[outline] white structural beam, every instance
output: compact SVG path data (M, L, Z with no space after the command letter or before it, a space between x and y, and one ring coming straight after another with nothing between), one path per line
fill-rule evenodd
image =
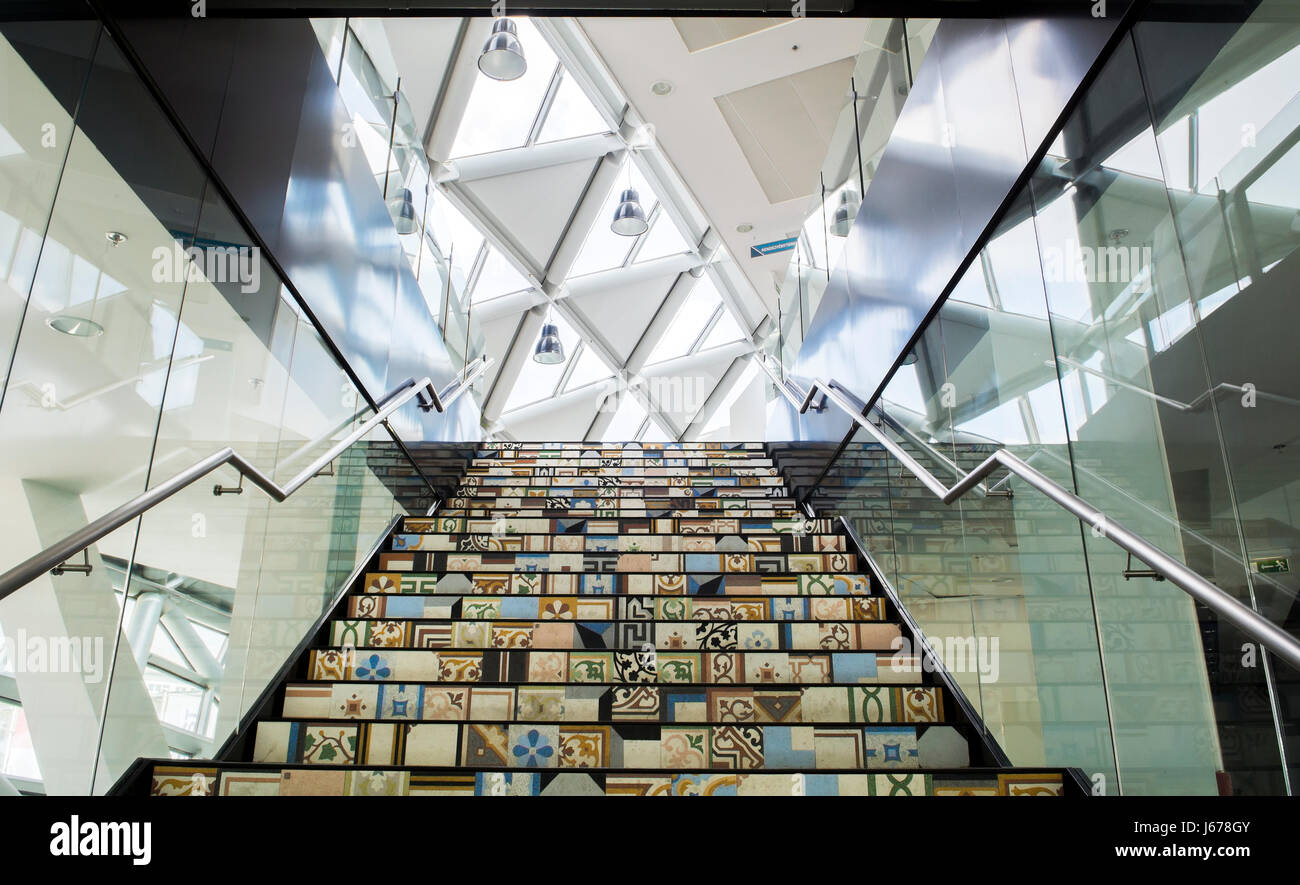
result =
M510 393L529 360L532 343L539 337L545 314L544 309L534 308L523 314L507 352L501 360L501 364L482 408L483 422L490 423L496 421L501 415Z
M583 160L593 160L606 154L617 152L625 148L621 137L611 133L606 133L577 137L558 141L496 151L443 162L435 176L438 183L455 181L463 183L568 164Z
M448 159L459 125L469 101L476 78L480 75L477 66L477 60L480 50L490 34L492 19L485 17L469 17L457 56L449 63L445 86L434 110L435 115L426 128L428 135L425 147L430 158L440 161Z
M697 282L698 278L689 273L683 273L678 277L647 326L645 331L630 355L627 364L628 371L634 374L640 372L663 337L681 307L686 301Z
M742 376L750 361L754 357L752 353L735 359L720 379L718 383L687 426L678 441L696 441L729 393Z
M698 254L684 253L585 275L569 281L551 291L549 299L542 291L531 289L509 294L475 305L476 316L485 322L525 310L548 301L617 291L619 287L636 284L657 278L686 273L703 265L704 261Z
M608 394L618 388L618 378L611 378L591 385L585 385L572 391L568 391L548 398L513 409L503 415L502 420L506 422L514 420L532 420L564 408L574 403L593 398L597 393L597 388Z

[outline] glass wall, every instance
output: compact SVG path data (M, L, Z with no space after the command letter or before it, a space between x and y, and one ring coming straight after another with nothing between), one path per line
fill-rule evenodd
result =
M228 208L114 43L92 23L0 24L0 255L0 381L0 571L11 567L227 445L283 485L373 415L319 333ZM60 794L103 793L137 757L211 756L231 734L394 517L429 507L426 489L409 490L414 467L383 426L352 446L280 505L224 467L94 544L85 554L0 600L0 772L25 788Z
M472 306L465 296L470 279L483 263L479 255L484 240L433 182L430 161L424 149L422 136L391 60L382 23L378 20L313 19L320 45L336 74L341 95L352 118L352 131L365 155L396 226L407 259L449 350L462 367L483 353L484 339L481 324L472 322Z
M882 428L948 484L1003 446L1107 514L1097 525L1083 524L1017 479L999 479L945 507L864 432L852 438L812 498L821 510L848 515L888 581L932 638L968 637L997 649L997 667L952 673L1014 763L1080 766L1100 793L1275 794L1292 791L1300 754L1297 674L1108 540L1107 522L1122 523L1296 636L1300 634L1296 611L1300 406L1293 342L1300 316L1295 300L1300 266L1300 27L1283 5L1265 2L1244 23L1141 22L1122 40L985 247L969 266L877 403Z
M767 347L781 365L792 365L840 256L848 233L910 91L912 82L938 25L938 19L872 19L868 24L867 32L848 81L820 175L821 186L808 205L795 249L779 294L779 323Z

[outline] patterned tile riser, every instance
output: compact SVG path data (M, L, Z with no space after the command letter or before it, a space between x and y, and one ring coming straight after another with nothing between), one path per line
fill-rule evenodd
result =
M753 596L873 596L870 580L864 575L819 573L771 575L764 574L598 573L426 573L400 570L367 573L362 584L362 593L397 595L419 594L477 596L513 596L517 595L703 597Z
M685 535L572 533L546 534L518 533L503 525L498 533L437 534L431 533L401 533L393 536L392 549L399 551L453 552L539 552L634 553L657 552L706 553L721 552L764 553L795 553L846 552L846 538L841 535L818 535L789 533L750 536L690 534Z
M884 621L886 608L882 597L846 596L826 596L806 597L788 596L712 598L708 597L568 596L517 596L495 597L445 595L398 595L373 593L353 595L348 600L347 617L386 619L440 619L465 618L485 620L508 619L626 621L851 621Z
M699 650L722 651L815 651L890 650L896 648L902 634L897 624L838 622L776 622L711 620L692 623L684 621L574 621L552 620L529 622L498 620L401 621L400 620L335 620L330 625L330 644L365 649L452 649L475 650L512 649L555 650L639 650L651 647L661 651Z
M271 767L267 768L158 766L153 780L154 795L371 796L539 796L543 795L674 796L986 796L1060 795L1063 790L1062 776L1057 772L988 774L896 772L882 773L789 773L769 774L704 772L666 774L662 772L624 772L617 775L589 774L575 769L529 772L516 770L460 773L414 770L346 769Z
M570 725L526 722L471 724L442 722L438 723L333 722L260 722L253 762L264 764L396 765L453 768L560 768L689 770L693 769L860 770L915 770L929 763L931 767L952 767L954 762L947 750L953 728L944 725L924 726L877 725L849 727L675 724Z
M310 680L327 682L353 680L398 683L427 682L489 682L603 684L693 684L714 685L744 683L783 685L812 684L873 685L913 683L921 670L918 657L890 652L677 651L663 652L650 648L633 650L502 650L480 651L405 649L364 650L344 646L313 649L309 654L307 675Z
M853 686L771 687L744 685L666 687L647 685L619 686L545 684L529 685L433 684L294 683L286 686L281 714L285 720L344 720L583 723L733 724L836 725L944 723L946 698L941 688L917 685L890 687Z
M451 573L477 573L670 574L773 574L799 573L810 574L852 572L857 570L856 554L846 553L767 554L703 553L577 553L481 552L407 552L395 543L396 552L381 554L380 568L389 572Z

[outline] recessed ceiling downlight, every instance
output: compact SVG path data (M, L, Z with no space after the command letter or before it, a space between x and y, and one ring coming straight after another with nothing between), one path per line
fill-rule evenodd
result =
M88 338L97 337L103 334L104 330L103 326L90 319L68 314L59 314L46 319L47 326L57 332L71 336Z
M657 96L666 96L672 93L674 89L674 85L671 81L665 80L660 80L653 82L650 88L652 93Z
M735 230L739 233L748 233L754 230L754 226L750 223L746 222L737 225Z

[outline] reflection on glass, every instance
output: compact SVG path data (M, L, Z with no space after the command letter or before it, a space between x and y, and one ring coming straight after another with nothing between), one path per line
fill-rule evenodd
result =
M1297 635L1293 557L1300 401L1291 364L1300 184L1297 72L1300 29L1281 5L1263 2L1245 23L1143 22L1117 49L987 243L884 391L885 431L945 483L1004 446L1061 485ZM1082 525L1016 479L991 481L993 494L970 493L946 508L860 432L830 466L812 501L850 516L876 562L928 635L963 632L1001 641L1000 675L953 673L1013 762L1080 766L1103 793L1285 793L1281 742L1296 746L1297 726L1287 716L1298 678L1176 587L1144 577L1146 568L1107 539L1106 524Z

